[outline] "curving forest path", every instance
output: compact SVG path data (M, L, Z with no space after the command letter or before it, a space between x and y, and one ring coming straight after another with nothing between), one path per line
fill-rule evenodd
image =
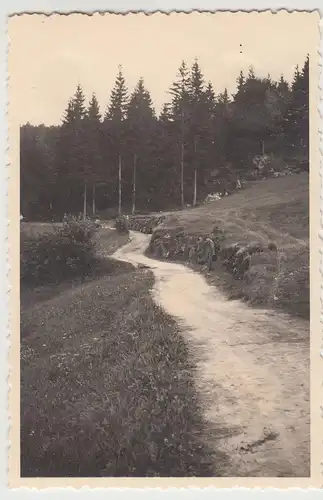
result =
M309 338L309 322L276 312L251 308L239 301L230 301L216 288L209 285L201 275L180 264L154 260L144 255L150 236L131 231L130 242L116 251L114 258L151 268L155 276L154 300L171 315L176 318L189 345L191 354L196 364L196 387L204 407L208 426L207 440L215 449L223 451L230 456L230 463L225 472L225 476L272 477L307 477L310 473Z

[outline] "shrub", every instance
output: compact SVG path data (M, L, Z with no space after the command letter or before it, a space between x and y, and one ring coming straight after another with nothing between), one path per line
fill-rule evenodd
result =
M55 282L78 275L85 276L90 272L92 266L96 260L95 251L95 241L94 236L97 230L96 224L89 220L81 221L75 217L64 220L63 225L50 232L46 232L39 234L27 234L21 230L20 263L21 261L21 280L28 283L36 283Z

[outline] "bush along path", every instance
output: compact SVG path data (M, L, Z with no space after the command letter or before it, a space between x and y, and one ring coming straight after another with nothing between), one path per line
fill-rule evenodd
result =
M231 458L224 475L229 476L264 476L306 477L310 473L309 450L310 446L309 397L309 344L308 321L275 312L251 308L239 301L230 301L217 289L208 285L202 275L193 271L186 266L162 260L151 259L144 253L150 241L148 235L130 232L130 243L116 250L115 258L137 265L150 267L155 274L154 299L168 313L177 319L197 368L195 372L195 383L205 408L205 417L208 423L209 443L215 450L222 451Z

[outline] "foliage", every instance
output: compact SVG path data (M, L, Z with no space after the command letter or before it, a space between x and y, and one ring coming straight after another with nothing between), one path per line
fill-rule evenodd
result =
M84 276L91 272L91 268L96 260L95 251L95 241L94 237L97 230L97 225L91 221L81 221L73 217L65 220L62 225L50 231L38 234L27 234L23 229L21 232L20 263L21 267L21 280L26 283L35 283L58 282L71 277L79 275Z
M93 212L118 208L119 212L151 211L179 207L188 203L194 205L205 198L211 192L232 192L238 182L258 177L255 162L260 156L271 158L270 163L281 163L301 169L309 170L309 58L307 58L302 69L296 68L293 81L290 85L282 76L275 82L270 75L260 78L251 67L246 75L239 73L235 95L230 96L226 88L216 96L211 82L206 82L201 67L196 59L190 67L183 60L169 91L170 101L165 103L158 118L155 113L153 101L142 77L130 94L121 66L110 96L110 101L103 119L96 96L93 94L88 105L80 84L69 101L59 127L34 126L27 124L21 127L21 202L23 215L30 219L59 219L65 211L75 214ZM269 168L266 177L274 174Z

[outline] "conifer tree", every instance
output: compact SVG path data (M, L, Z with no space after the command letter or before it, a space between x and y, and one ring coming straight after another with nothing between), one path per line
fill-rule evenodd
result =
M144 194L144 190L149 197L149 181L153 181L150 176L149 167L147 160L150 152L152 140L152 136L155 120L155 113L149 91L145 87L143 78L140 78L135 88L130 97L127 109L127 137L132 159L132 170L133 174L132 189L132 214L136 209L136 195L137 173L137 167L138 163L147 167L145 174L141 179L141 193Z
M189 85L190 109L190 118L189 127L190 137L193 147L193 151L192 155L193 159L193 206L195 206L197 201L197 173L201 162L200 151L203 149L202 138L206 134L207 122L209 118L208 113L207 100L205 90L205 85L203 76L197 60L195 60L192 66L190 74Z
M110 98L110 103L108 107L105 119L109 126L109 130L114 144L118 167L118 212L120 216L122 212L122 171L123 155L125 139L125 129L124 124L126 117L128 98L128 92L121 65L116 78L115 84L112 90Z
M92 195L92 214L95 215L96 211L96 185L103 177L102 144L102 128L100 108L95 94L93 93L86 112L87 140L87 154L88 164L91 171Z
M84 119L86 115L85 104L85 99L82 87L78 84L74 95L69 101L62 120L62 125L59 142L59 157L60 161L59 174L67 180L64 184L66 191L66 196L69 200L75 212L78 206L78 200L81 190L83 199L83 211L84 217L86 216L87 192L87 177L89 174L87 160Z
M119 68L114 87L111 92L110 101L106 114L106 119L110 120L115 123L119 124L125 120L128 100L128 91L123 74L122 66L119 66Z
M297 65L295 69L294 76L291 88L291 92L289 105L285 119L285 133L295 153L295 154L303 156L305 163L308 162L309 148L309 58L308 55L301 71Z
M184 171L185 149L187 138L189 115L189 105L190 101L189 84L189 72L185 61L182 61L181 65L178 71L177 79L173 84L169 92L172 97L171 105L172 119L175 125L176 133L180 147L180 182L181 204L184 208Z
M241 92L243 89L244 83L245 85L245 80L244 75L242 70L241 70L238 78L237 79L237 93Z

